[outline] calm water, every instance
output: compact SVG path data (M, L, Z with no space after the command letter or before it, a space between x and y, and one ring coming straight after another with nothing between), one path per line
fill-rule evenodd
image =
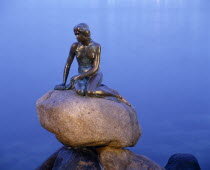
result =
M1 81L0 85L1 93L0 101L1 105L0 132L0 169L8 170L21 169L34 169L50 155L61 146L52 134L41 128L37 118L35 103L38 98L62 81L62 71L71 45L75 40L72 29L77 23L84 22L89 24L93 40L100 43L102 47L102 60L101 64L104 75L104 83L117 90L135 106L139 120L143 130L143 134L137 145L130 150L145 155L164 166L171 155L175 153L193 153L198 159L203 170L210 170L210 111L209 107L210 95L209 89L210 53L210 0L144 0L140 1L134 0L111 0L103 1L91 0L84 2L80 0L74 3L67 0L57 1L43 0L38 1L28 0L11 1L2 0L0 4L0 71ZM71 75L76 74L77 66L75 62L71 70Z

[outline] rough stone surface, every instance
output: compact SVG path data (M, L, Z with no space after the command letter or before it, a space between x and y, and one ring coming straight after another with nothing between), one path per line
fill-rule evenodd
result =
M193 154L180 153L179 154L175 154L170 157L166 166L164 167L168 170L199 170L201 169L199 165L198 161L195 156L191 155Z
M164 169L153 161L146 157L142 155L138 155L126 149L119 149L111 147L105 147L101 148L98 148L97 150L99 157L101 163L104 169L105 170L164 170Z
M85 148L77 149L69 149L66 147L64 147L64 148L60 150L54 163L52 170L101 170L101 168L100 163L98 158L97 153L93 152L95 151L90 149Z
M74 91L70 90L64 91L59 91L55 90L49 92L39 99L36 104L39 120L42 126L49 131L55 134L57 139L65 145L73 147L96 146L111 146L121 148L125 147L134 146L137 142L141 134L141 132L136 115L135 110L125 104L101 98L90 97L82 96L77 95Z
M38 170L101 170L102 168L99 161L98 156L95 150L95 149L80 148L78 149L69 148L65 146L64 146L52 155L38 168L35 169Z
M73 170L77 169L84 170L140 170L165 170L157 164L148 158L142 155L137 155L134 153L126 149L119 149L111 147L91 148L82 148L76 149L64 147L57 153L57 151L54 155L58 155L53 159L55 161L50 161L49 162L50 158L39 167L43 167L36 170Z

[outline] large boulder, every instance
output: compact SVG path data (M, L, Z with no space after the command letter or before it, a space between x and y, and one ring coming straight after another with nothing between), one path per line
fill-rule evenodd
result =
M55 90L49 92L39 99L36 104L39 120L42 126L49 131L55 134L58 140L65 145L73 147L98 146L111 146L119 148L134 146L137 142L140 137L141 133L136 114L135 110L131 107L125 104L101 98L81 96L77 95L74 91L70 90L61 91Z

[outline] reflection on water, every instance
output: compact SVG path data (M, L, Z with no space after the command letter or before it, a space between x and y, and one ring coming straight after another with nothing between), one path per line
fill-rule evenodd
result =
M73 26L81 22L89 23L93 40L100 43L102 47L102 60L101 65L104 75L104 83L117 90L135 106L143 131L143 135L138 144L132 150L138 153L146 155L163 166L165 165L170 155L180 152L191 153L197 157L203 169L208 169L210 165L207 159L210 147L208 142L210 138L209 95L209 59L210 53L209 49L210 41L209 1L159 0L144 0L140 1L114 0L101 1L95 0L86 1L80 0L76 2L64 0L60 1L42 1L24 0L16 1L0 1L1 36L0 43L0 75L2 79L1 84L1 126L0 169L31 169L36 167L49 155L61 146L53 136L41 128L37 119L35 107L36 100L62 80L62 73L70 45L76 40L73 34ZM75 62L70 74L74 75L77 71L77 66Z

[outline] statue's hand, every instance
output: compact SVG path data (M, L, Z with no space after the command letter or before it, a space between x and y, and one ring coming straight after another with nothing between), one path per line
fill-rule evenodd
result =
M63 84L56 85L54 88L54 90L65 90L66 88L65 83L61 83Z
M70 90L70 89L74 88L74 84L78 79L79 81L79 77L77 76L73 76L75 77L72 77L69 84L67 85L66 86L66 90Z

